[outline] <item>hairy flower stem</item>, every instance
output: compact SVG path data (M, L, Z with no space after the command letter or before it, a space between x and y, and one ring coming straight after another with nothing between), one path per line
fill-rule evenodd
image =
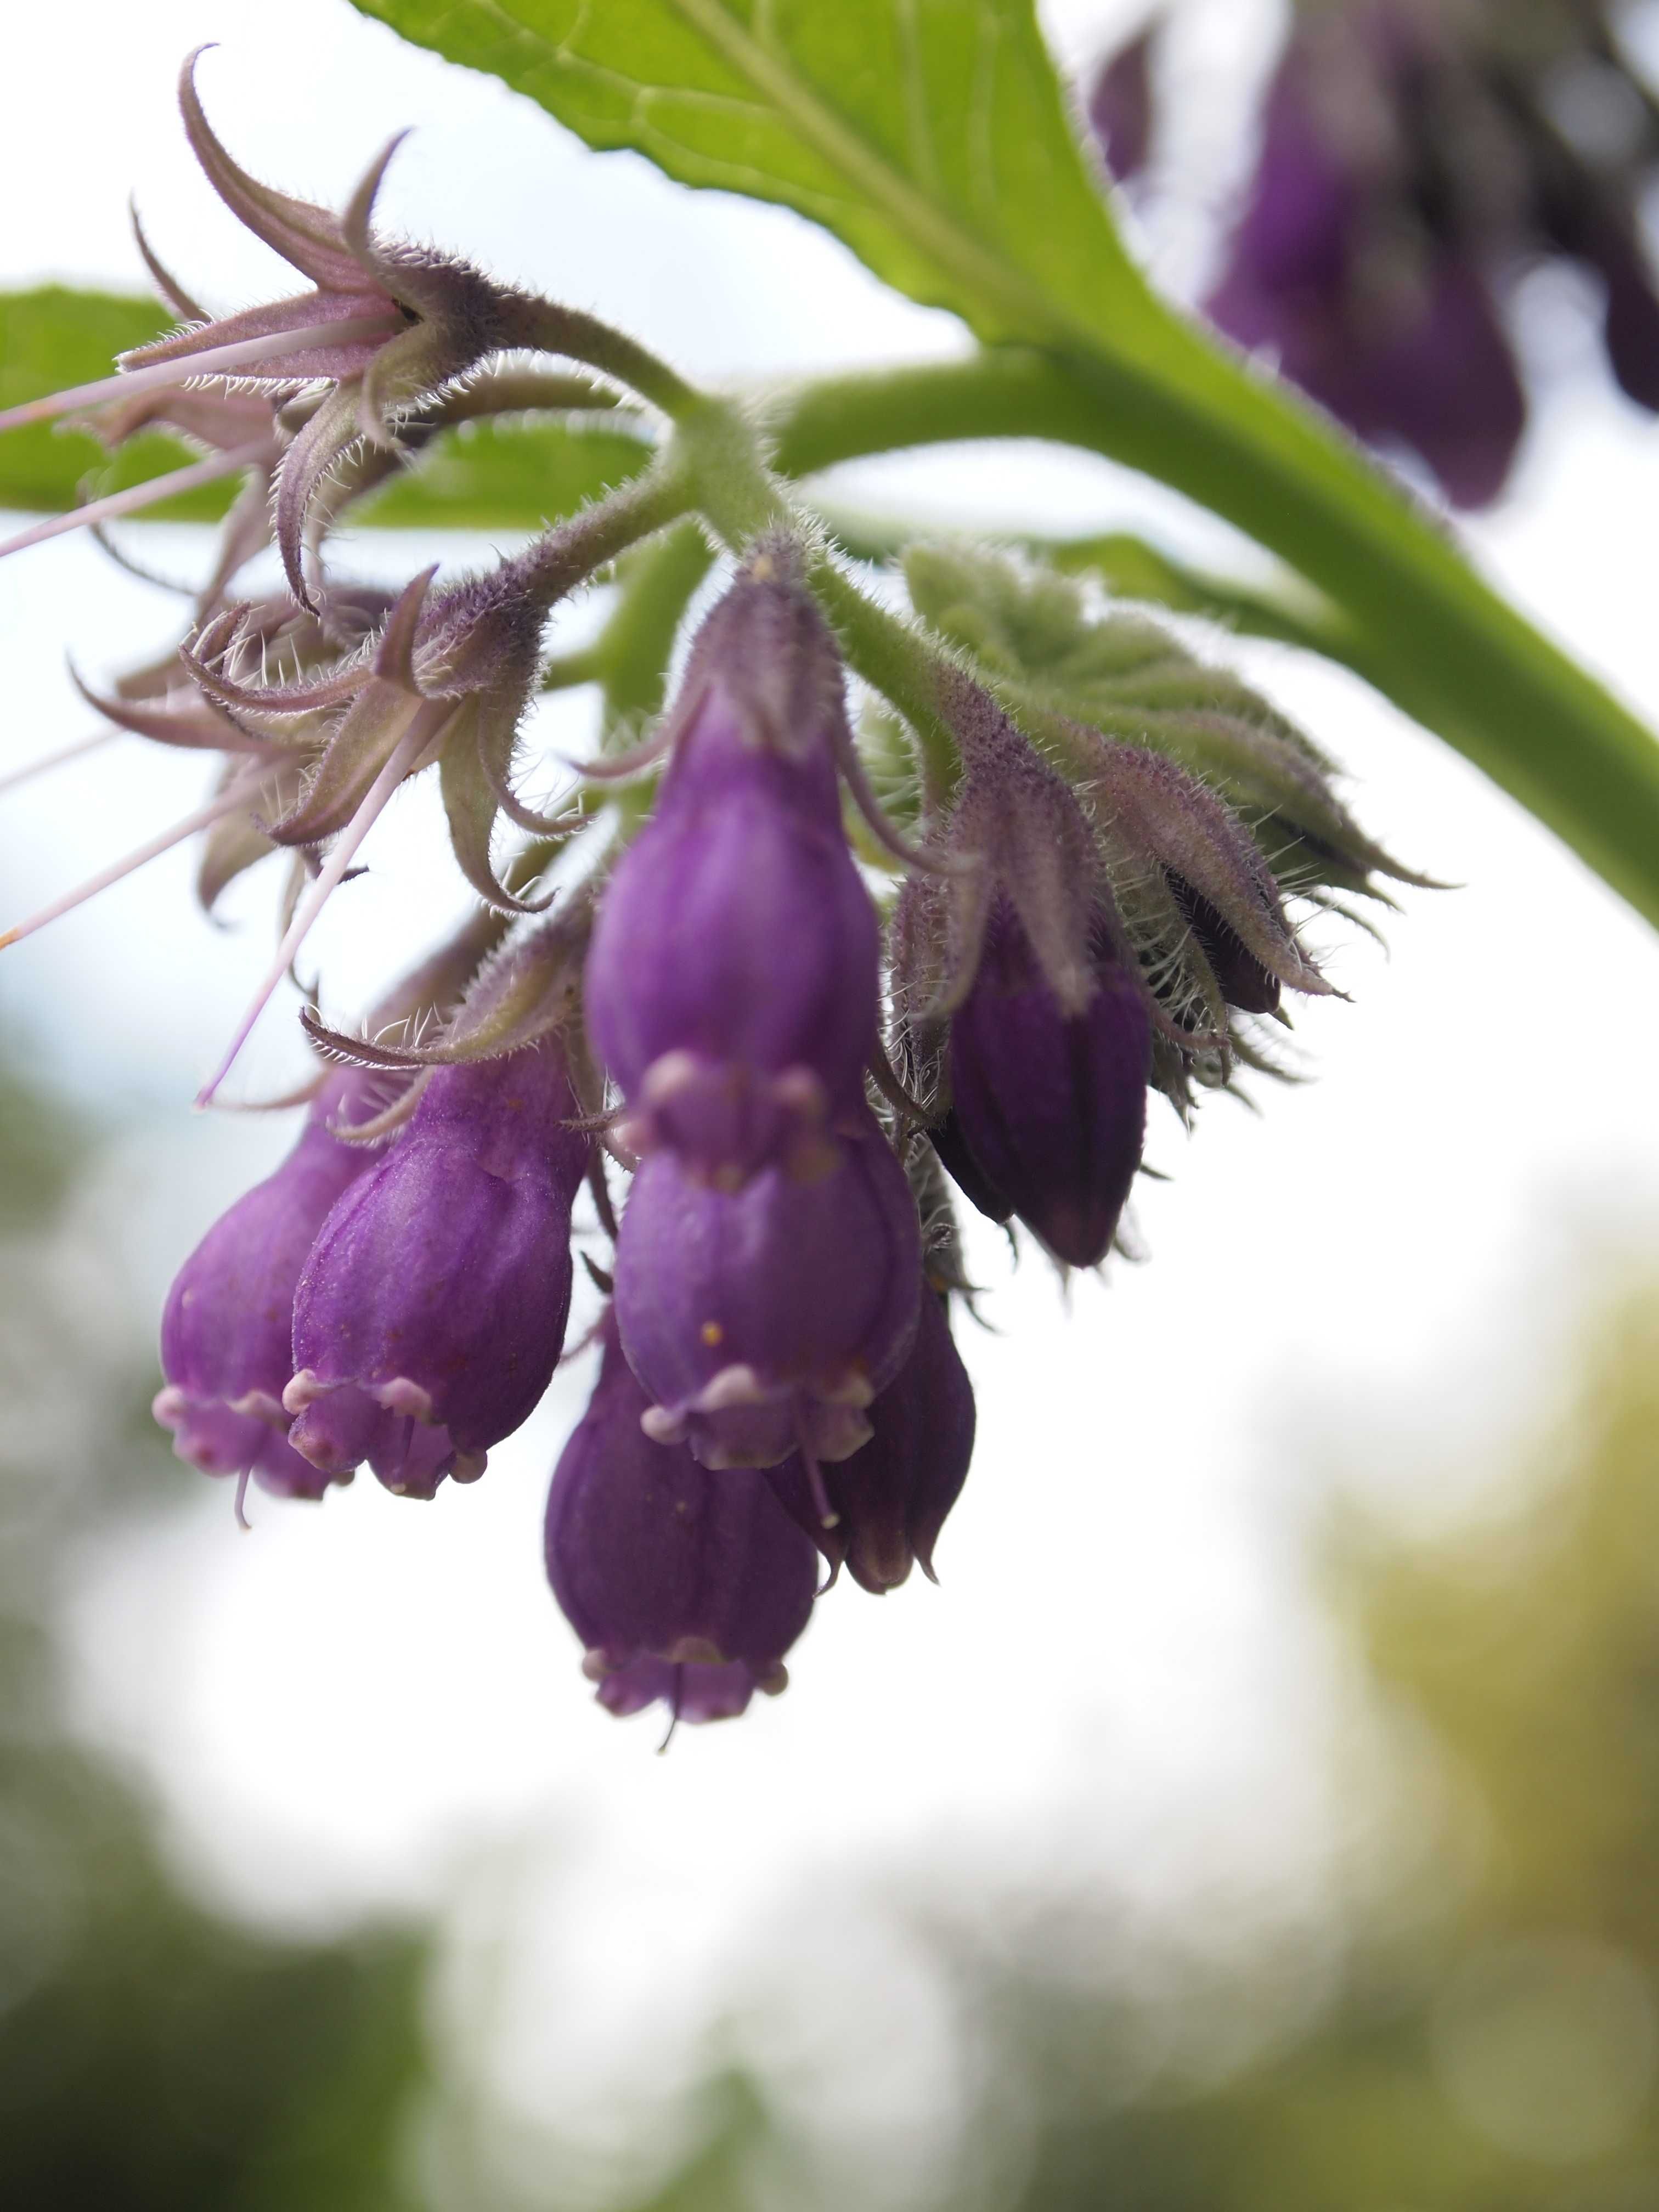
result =
M695 489L672 447L660 462L551 531L526 559L526 584L547 609L639 542L682 519L692 503Z
M821 544L808 553L807 578L836 629L848 660L856 672L895 705L915 734L924 792L931 804L944 799L954 787L959 766L954 738L939 711L939 685L954 665L914 629L864 594ZM744 411L729 403L709 398L678 425L678 440L695 477L702 510L732 552L744 553L767 529L780 528L811 538L787 488L766 465L758 431Z
M924 798L930 810L945 804L955 787L960 767L957 742L940 710L941 684L955 665L914 628L866 597L829 556L820 554L809 568L811 584L836 631L849 665L869 684L888 699L908 724L917 746Z
M712 566L714 550L698 522L688 518L631 554L620 570L617 601L591 653L593 672L604 687L605 741L631 739L660 711L664 700L667 667L676 636L690 600Z
M524 344L585 363L622 384L677 422L702 403L702 396L669 366L637 341L594 316L558 303L538 300L525 317Z

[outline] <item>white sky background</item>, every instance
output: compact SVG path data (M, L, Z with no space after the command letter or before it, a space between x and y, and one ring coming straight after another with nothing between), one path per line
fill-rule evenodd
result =
M834 1594L796 1654L787 1697L653 1758L653 1722L618 1726L592 1706L538 1564L544 1480L586 1386L574 1371L479 1486L418 1510L364 1480L316 1511L256 1503L257 1534L238 1540L224 1491L98 1568L82 1617L85 1720L156 1778L180 1856L210 1893L287 1923L466 1892L457 1924L508 1939L491 1973L457 1966L474 2015L493 2017L512 2094L584 2128L617 2088L672 2087L707 2021L732 2005L796 2057L833 2035L839 2092L902 2177L953 2077L938 1995L855 1899L866 1879L921 1877L980 1909L1022 1886L1074 1882L1121 1892L1158 1917L1224 1895L1283 1912L1319 1877L1336 1827L1317 1751L1338 1680L1322 1631L1298 1595L1297 1543L1334 1463L1373 1461L1431 1512L1471 1449L1532 1425L1600 1252L1652 1253L1659 1219L1654 936L1510 801L1344 675L1258 646L1231 655L1352 767L1362 818L1408 861L1466 888L1403 896L1389 958L1331 931L1331 972L1355 999L1298 1017L1318 1081L1266 1097L1262 1118L1215 1103L1189 1143L1158 1106L1139 1221L1152 1261L1060 1291L1039 1262L1011 1279L994 1235L974 1246L996 1334L967 1337L982 1422L974 1475L939 1550L944 1587ZM275 266L212 201L185 154L171 100L178 58L216 36L200 79L210 115L256 174L336 199L391 130L413 123L382 202L387 218L629 326L695 375L715 380L953 349L955 325L886 295L840 247L785 212L676 189L633 156L593 157L528 104L400 46L337 1L150 0L142 8L64 0L10 27L0 108L0 282L139 283L123 210L132 186L161 253L220 305L264 295ZM5 958L0 996L70 1083L141 1106L143 1133L109 1158L88 1207L152 1307L194 1237L288 1139L262 1121L193 1117L188 1102L265 959L272 884L258 877L232 903L237 931L203 924L178 855ZM1659 430L1609 391L1586 336L1534 301L1528 337L1561 387L1503 513L1469 532L1481 560L1529 612L1659 720L1659 625L1653 620ZM9 564L0 580L0 770L83 729L61 669L65 645L94 678L165 642L173 608L71 538ZM1227 533L1104 461L1017 450L927 455L847 471L846 494L932 514L1078 529L1141 523L1182 548L1227 550ZM6 800L6 913L27 908L197 801L200 769L133 744ZM426 792L403 799L315 940L330 1006L346 1014L461 900ZM1209 0L1190 10L1187 46L1209 68L1181 127L1215 173L1270 11ZM295 1057L290 1024L273 1014L240 1072L248 1096L275 1086ZM1070 0L1048 13L1068 58L1122 9ZM418 549L388 532L359 541L362 572L406 575ZM146 555L188 574L204 536L175 528L143 536Z

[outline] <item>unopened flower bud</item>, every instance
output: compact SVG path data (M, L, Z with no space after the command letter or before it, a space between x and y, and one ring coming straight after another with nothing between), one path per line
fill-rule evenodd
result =
M836 1136L828 1169L805 1177L769 1167L734 1193L696 1182L672 1152L653 1153L639 1170L623 1221L617 1256L616 1310L625 1352L650 1401L646 1432L661 1443L685 1441L707 1468L773 1466L799 1449L816 1461L844 1459L871 1435L867 1408L904 1359L916 1325L921 1267L920 1222L903 1170L866 1107L849 1133Z
M1066 1264L1093 1267L1106 1255L1140 1158L1152 1052L1148 995L1126 945L1092 829L1073 793L982 690L963 679L949 708L963 753L963 774L946 836L951 850L978 857L975 874L945 881L912 877L902 894L891 933L900 1055L923 1098L939 1109L932 1140L952 1176L979 1210L998 1221L1017 1213Z
M1281 981L1252 952L1230 922L1210 901L1178 877L1170 878L1170 890L1214 975L1224 1001L1238 1011L1262 1014L1277 1010L1281 1000Z
M1142 990L1101 927L1093 936L1095 989L1080 1012L1068 1014L1055 999L1011 904L1000 898L994 908L973 985L951 1019L947 1058L951 1115L934 1134L935 1147L966 1195L994 1219L1017 1214L1054 1255L1070 1266L1092 1267L1106 1255L1140 1162L1152 1060L1151 1024Z
M814 1489L799 1460L789 1461L768 1475L780 1501L835 1566L844 1563L860 1585L878 1595L904 1582L917 1560L931 1578L933 1548L965 1480L973 1449L975 1413L972 1387L951 1337L945 1301L929 1287L924 1290L915 1342L902 1368L871 1407L872 1437L851 1457L823 1471L823 1486L836 1519L826 1528Z
M606 1315L602 1369L587 1410L561 1455L548 1503L544 1536L548 1574L559 1604L586 1647L585 1670L597 1683L599 1702L623 1715L661 1698L678 1717L699 1722L741 1713L756 1689L776 1693L787 1681L781 1659L805 1626L816 1593L815 1548L773 1498L765 1476L742 1469L711 1474L684 1446L653 1443L641 1425L650 1404L624 1358L613 1316Z
M429 1498L446 1473L466 1480L482 1473L487 1450L523 1423L543 1395L561 1350L571 1292L570 1208L586 1162L587 1140L568 1125L579 1113L562 1051L551 1038L540 1048L434 1073L404 1135L347 1194L325 1221L298 1284L294 1307L294 1376L284 1395L295 1448L320 1468L341 1472L366 1460L391 1489Z
M732 1188L775 1161L811 1165L830 1121L857 1103L878 1024L878 927L842 831L837 757L846 738L842 665L811 597L775 562L741 578L703 625L670 723L671 758L654 815L623 858L605 897L586 967L589 1031L629 1109L622 1134L640 1152L671 1146L688 1170Z

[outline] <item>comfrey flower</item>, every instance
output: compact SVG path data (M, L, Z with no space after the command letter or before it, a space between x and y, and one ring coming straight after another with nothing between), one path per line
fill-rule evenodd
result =
M714 1468L773 1466L799 1449L809 1462L845 1459L872 1434L867 1408L902 1364L916 1328L921 1264L920 1222L904 1171L869 1109L862 1106L830 1145L830 1164L803 1177L783 1166L766 1168L735 1193L714 1188L690 1176L672 1151L655 1152L640 1166L623 1215L616 1261L616 1310L625 1353L651 1401L646 1432L662 1443L686 1441L703 1464Z
M279 1495L316 1498L338 1475L319 1469L289 1446L283 1395L292 1376L292 1315L295 1288L319 1229L340 1195L373 1164L374 1153L337 1135L336 1126L368 1118L363 1109L372 1079L355 1069L331 1075L317 1095L296 1146L273 1175L243 1196L212 1228L182 1268L170 1292L161 1327L161 1366L166 1381L153 1406L156 1420L173 1432L178 1455L210 1474L238 1476Z
M1284 374L1371 444L1413 450L1455 505L1479 507L1502 490L1525 428L1526 399L1501 307L1514 276L1546 256L1571 258L1601 284L1607 358L1623 390L1641 406L1659 408L1659 294L1642 242L1641 204L1659 166L1659 112L1622 55L1613 11L1596 0L1567 9L1516 0L1474 0L1451 9L1434 0L1302 0L1267 95L1260 155L1206 309L1218 327L1245 346L1270 354ZM1114 171L1135 151L1145 50L1138 41L1103 70L1091 112Z
M384 154L340 216L256 184L207 130L187 67L181 94L190 140L221 196L307 280L295 298L211 321L139 243L182 328L103 382L0 415L0 426L80 412L110 442L157 427L204 452L188 468L75 512L91 525L211 475L246 475L183 644L88 699L118 731L208 756L216 787L188 818L0 939L9 943L184 836L204 831L202 902L268 854L289 856L277 951L204 1104L395 793L431 768L474 917L354 1035L307 1005L301 1025L325 1065L290 1158L225 1216L185 1263L166 1310L157 1414L190 1462L266 1490L314 1499L365 1465L393 1492L448 1501L533 1412L561 1358L574 1290L573 1231L605 1307L599 1381L554 1475L545 1564L605 1709L710 1721L774 1691L817 1599L820 1564L878 1594L925 1571L969 1469L975 1411L948 1302L970 1293L955 1250L950 1179L996 1221L1018 1220L1064 1266L1103 1260L1140 1164L1151 1087L1187 1114L1199 1090L1264 1066L1286 993L1328 990L1292 919L1403 873L1360 833L1331 789L1330 764L1265 701L1053 570L973 548L908 547L902 561L915 626L869 603L768 462L759 427L589 316L495 286L449 256L387 244L372 220ZM483 575L375 592L333 573L328 538L349 506L470 420L616 405L619 392L668 418L658 456ZM662 701L687 602L723 544L738 573L697 633L657 734L586 765L563 811L540 813L519 794L519 754L535 693L600 678L611 732L630 705ZM1151 123L1145 46L1103 87L1096 113L1120 173L1140 171ZM543 658L544 622L565 594L602 580L617 601L593 647ZM860 726L913 845L890 825L864 769L832 618L872 690ZM235 580L275 537L289 589L238 603ZM573 851L616 783L660 764L615 811L610 844ZM586 363L611 385L489 358L525 348ZM1626 270L1619 316L1638 343L1640 270Z
M929 1285L923 1291L915 1339L902 1369L869 1409L872 1435L852 1456L823 1469L816 1484L797 1458L769 1471L768 1477L779 1500L836 1570L844 1564L856 1583L878 1595L902 1584L917 1562L932 1580L933 1547L966 1480L974 1443L976 1412L970 1382L951 1337L945 1297ZM822 1505L826 1498L832 1517L826 1521Z
M1068 1012L1051 987L1013 904L1000 892L986 925L972 984L950 1019L946 1064L951 1109L932 1139L953 1180L980 1212L1000 1222L1017 1214L1054 1255L1072 1267L1091 1267L1106 1256L1141 1161L1152 1065L1151 1022L1138 976L1115 946L1102 913L1096 913L1088 938L1093 985L1080 1008Z
M350 1480L345 1468L319 1468L288 1443L291 1413L283 1401L294 1373L293 1317L295 1291L319 1233L342 1195L374 1167L379 1156L368 1145L383 1109L409 1078L347 1066L320 1076L300 1139L283 1164L222 1216L181 1268L169 1294L162 1323L161 1352L164 1385L153 1404L156 1419L173 1432L178 1455L209 1474L236 1474L277 1494L319 1498L331 1481ZM411 973L377 1010L376 1024L383 1027L446 1008L459 994L488 945L484 933L474 924Z
M684 1447L653 1443L641 1425L649 1406L623 1353L613 1314L606 1312L601 1371L586 1412L567 1444L554 1476L544 1525L546 1567L556 1600L586 1647L584 1667L608 1711L627 1716L660 1698L676 1720L706 1721L740 1715L757 1690L775 1695L787 1684L783 1658L807 1624L817 1583L815 1547L776 1502L763 1475L743 1470L709 1474Z
M321 1226L295 1290L292 1376L283 1394L294 1449L323 1471L341 1474L367 1461L389 1489L428 1498L445 1474L468 1480L483 1473L488 1450L525 1422L545 1391L562 1347L571 1296L570 1210L587 1163L588 1139L571 1125L580 1115L563 1051L553 1037L501 1057L437 1069L405 1129L371 1171L347 1190Z
M810 1175L831 1164L827 1127L861 1103L864 1071L877 1042L879 931L842 830L839 767L853 757L840 656L792 555L781 547L762 555L720 601L701 630L665 735L670 757L654 815L621 860L600 909L586 973L587 1018L595 1045L627 1102L618 1139L635 1153L672 1146L684 1169L731 1189L775 1162Z

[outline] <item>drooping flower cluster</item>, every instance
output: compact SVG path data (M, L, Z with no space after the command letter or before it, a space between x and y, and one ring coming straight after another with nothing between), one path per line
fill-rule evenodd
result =
M1502 310L1513 280L1544 258L1576 263L1601 289L1607 359L1621 388L1643 408L1659 409L1659 292L1643 240L1643 201L1659 170L1659 108L1620 41L1619 9L1593 0L1302 0L1266 98L1260 155L1206 310L1219 328L1246 348L1268 352L1285 374L1370 443L1415 453L1455 505L1480 507L1502 490L1526 425L1526 399ZM1101 70L1090 110L1110 168L1125 178L1145 164L1150 122L1146 33Z
M366 1463L391 1491L430 1498L446 1476L465 1482L483 1474L489 1449L523 1423L544 1392L562 1346L572 1291L570 1212L588 1161L565 1040L552 1027L505 1053L421 1070L344 1068L322 1080L295 1152L211 1229L175 1280L162 1327L163 1386L155 1408L182 1456L213 1474L235 1473L275 1492L315 1497ZM476 927L413 977L383 1015L402 1021L447 1012L483 941ZM526 971L569 963L567 926L552 926L483 971L468 998L473 1024Z
M200 831L202 902L278 850L291 856L279 948L203 1101L208 1102L394 790L434 769L454 857L480 908L354 1031L302 1016L320 1061L294 1151L212 1228L181 1268L164 1315L157 1418L194 1466L286 1498L318 1499L363 1468L401 1497L472 1481L541 1402L565 1351L574 1280L572 1223L585 1185L608 1251L582 1254L604 1307L573 1352L598 1342L598 1380L556 1471L544 1527L547 1571L606 1709L709 1721L778 1691L827 1571L879 1595L925 1571L966 1479L975 1434L973 1392L952 1332L967 1293L949 1189L998 1224L1018 1223L1060 1267L1093 1268L1111 1251L1141 1162L1152 1091L1187 1114L1196 1090L1270 1062L1261 1027L1288 993L1326 991L1286 905L1364 891L1391 864L1354 829L1313 749L1260 701L1141 618L1101 613L1079 588L996 556L914 550L904 561L936 749L900 830L881 811L849 718L848 676L820 600L826 559L805 521L769 520L702 620L658 730L624 757L591 762L565 811L544 815L519 795L526 706L544 681L544 627L562 597L687 514L670 454L482 575L376 592L331 573L329 533L356 498L469 419L614 402L586 380L503 365L503 350L557 349L672 400L673 374L582 316L500 288L459 263L381 241L370 222L381 161L340 218L247 179L209 131L185 70L185 126L215 186L313 287L298 298L212 324L143 249L185 329L102 384L18 409L5 422L90 409L106 438L159 422L210 449L204 468L247 476L179 650L86 697L119 730L217 758L214 796L122 868ZM232 588L273 537L287 588L239 602ZM708 550L699 537L670 622L653 621L665 660ZM10 933L14 939L122 872L116 868ZM503 823L527 840L499 862ZM611 1170L631 1177L617 1218Z

